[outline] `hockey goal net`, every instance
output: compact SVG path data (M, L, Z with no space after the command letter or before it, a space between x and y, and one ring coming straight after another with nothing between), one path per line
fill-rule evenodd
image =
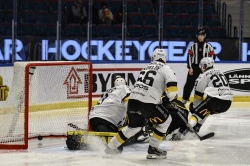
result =
M65 135L69 129L68 123L76 124L80 128L88 130L89 129L88 120L88 113L91 108L92 102L92 64L89 62L63 62L18 62L14 63L14 68L13 81L6 101L1 101L0 114L0 149L28 149L28 139L40 136L48 136Z

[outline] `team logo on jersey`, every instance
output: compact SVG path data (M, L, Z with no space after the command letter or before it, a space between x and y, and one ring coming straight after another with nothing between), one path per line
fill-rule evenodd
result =
M155 117L153 118L149 118L149 121L154 124L162 123L162 121L159 117Z
M133 86L147 91L148 90L148 86L147 86L140 84L136 84Z
M224 73L224 74L228 80L230 88L233 90L245 92L250 92L250 68L243 68L241 69L232 70L225 72Z

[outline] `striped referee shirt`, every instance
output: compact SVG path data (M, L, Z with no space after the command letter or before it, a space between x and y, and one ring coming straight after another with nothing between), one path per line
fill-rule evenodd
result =
M211 44L206 42L202 43L199 44L203 44L203 48L202 45L200 47L198 42L194 42L190 47L188 51L188 55L187 66L188 68L192 68L192 64L196 64L199 65L200 61L203 57L211 57L215 58L215 55L214 50Z

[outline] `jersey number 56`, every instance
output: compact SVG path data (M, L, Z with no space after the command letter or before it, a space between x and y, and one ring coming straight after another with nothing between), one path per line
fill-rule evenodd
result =
M152 86L154 81L154 76L158 73L155 71L141 71L139 77L137 81L139 81L144 83L150 86Z

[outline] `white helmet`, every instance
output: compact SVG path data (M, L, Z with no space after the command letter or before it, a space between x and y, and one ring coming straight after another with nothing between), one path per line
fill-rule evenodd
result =
M114 86L125 85L127 84L125 79L120 76L116 76L116 78L114 82Z
M152 61L162 60L163 61L166 63L166 53L164 49L158 49L158 48L154 50L152 57Z
M206 68L210 68L213 67L214 63L214 59L211 57L205 57L201 59L199 66L202 72L206 71L208 69Z

